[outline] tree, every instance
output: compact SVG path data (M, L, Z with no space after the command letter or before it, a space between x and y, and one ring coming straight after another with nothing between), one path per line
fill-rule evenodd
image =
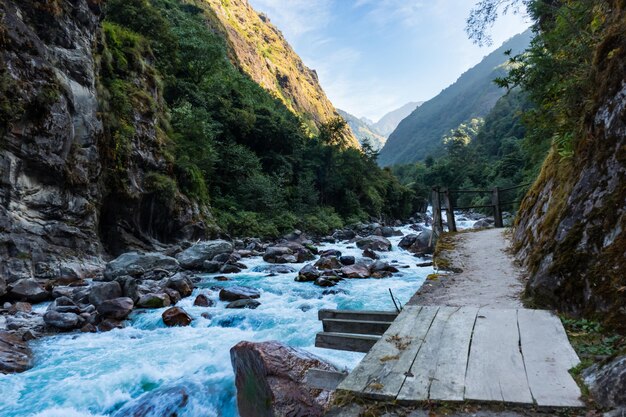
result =
M505 14L509 12L516 14L521 13L525 7L528 7L534 0L480 0L471 11L466 23L465 31L470 39L480 46L488 45L492 45L492 39L488 31L493 25L500 14Z

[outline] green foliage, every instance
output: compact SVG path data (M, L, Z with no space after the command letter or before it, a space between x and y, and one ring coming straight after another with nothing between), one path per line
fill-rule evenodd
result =
M436 186L452 189L491 189L495 187L506 188L520 185L526 181L527 157L523 148L525 130L522 123L522 112L530 106L525 94L516 89L499 99L495 106L484 119L473 119L460 125L442 138L442 142L446 150L446 154L438 158L431 158L423 163L410 164L393 167L393 170L401 182L412 188L417 197L430 198L431 187ZM452 194L453 203L459 207L490 205L491 194ZM524 190L509 192L515 194L503 196L503 201L518 200ZM504 208L508 210L517 207L513 205Z
M177 185L173 178L156 172L148 172L145 178L145 182L146 190L154 195L156 198L167 206L172 206L175 200L177 191Z
M622 336L608 331L597 321L586 319L577 319L565 317L560 317L563 323L569 338L576 351L582 358L595 357L599 356L604 357L612 356L621 352L626 346L626 339Z
M109 0L104 27L108 53L103 58L106 88L111 112L116 158L120 162L129 156L123 145L133 136L130 117L137 104L139 92L134 90L133 78L148 73L161 87L170 118L162 123L172 143L175 181L165 182L162 176L150 176L150 186L169 192L178 188L189 197L204 204L211 202L218 224L231 234L275 237L296 227L322 234L344 224L344 219L366 219L370 217L407 217L412 211L412 192L397 181L390 172L379 169L375 162L376 154L368 147L364 152L346 147L346 123L339 117L322 126L318 137L312 138L306 121L294 115L277 99L233 66L229 60L224 39L209 26L216 20L210 8L202 3L184 4L176 0Z
M526 52L511 58L512 69L508 75L499 79L500 85L510 88L520 86L528 92L530 98L536 105L535 110L528 113L528 137L533 146L546 149L545 141L551 140L561 158L569 158L573 156L577 140L584 135L581 116L590 104L588 98L593 96L593 84L590 79L593 68L594 50L598 43L607 18L612 12L609 3L590 0L578 0L569 2L565 5L548 5L545 1L529 0L526 5L535 23L534 28L538 33Z

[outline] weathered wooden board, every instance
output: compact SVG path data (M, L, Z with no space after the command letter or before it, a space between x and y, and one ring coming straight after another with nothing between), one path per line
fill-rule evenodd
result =
M331 349L367 353L380 338L381 336L340 333L321 332L316 335L315 346L317 347Z
M323 329L326 332L336 332L360 334L382 335L390 326L392 322L354 320L338 319L322 319Z
M340 385L339 389L356 392L372 398L387 399L394 399L399 391L405 378L405 374L409 369L439 307L406 306L387 331L361 362Z
M470 343L477 314L479 308L471 307L464 307L456 310L450 315L445 325L438 350L438 358L434 375L429 389L429 398L433 400L460 401L464 400L465 382L465 377L467 366Z
M313 368L315 369L310 369L306 372L305 377L304 383L308 386L312 388L322 389L327 390L335 390L341 381L346 377L347 373L329 371Z
M406 376L404 383L397 396L397 401L416 401L427 400L429 396L430 385L434 377L439 357L440 346L448 341L443 341L442 336L447 323L450 317L457 309L453 307L440 307L409 370Z
M318 312L318 320L331 319L362 320L365 321L372 321L393 322L398 315L398 313L394 311L388 311L348 310L342 310L320 309Z
M518 321L522 354L524 359L530 390L535 401L539 406L558 407L579 407L584 405L580 399L581 392L578 386L568 371L580 362L570 343L560 320L549 311L539 310L518 310Z
M414 361L417 354L420 350L440 307L424 306L416 316L418 317L407 315L397 319L405 323L405 328L409 328L409 331L400 331L396 333L389 331L382 337L397 347L399 345L403 347L398 350L399 359L395 360L386 361L388 365L384 371L379 373L378 382L381 386L372 384L366 387L363 392L371 397L378 396L385 398L396 398L409 372L411 366Z
M522 403L531 404L533 401L527 379L523 360L519 347L519 335L516 310L498 310L480 309L477 315L470 351L465 382L465 399L469 400L492 401L502 401L510 403Z

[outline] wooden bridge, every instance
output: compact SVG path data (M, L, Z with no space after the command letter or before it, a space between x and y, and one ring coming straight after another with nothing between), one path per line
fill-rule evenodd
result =
M454 211L464 211L477 209L488 210L492 210L494 221L494 227L504 227L503 216L503 210L506 208L513 208L515 204L520 203L521 199L509 195L512 191L523 189L531 185L528 183L506 188L502 188L496 187L490 190L472 189L450 189L438 187L432 187L433 230L438 234L443 233L444 229L443 215L442 212L445 211L448 230L452 232L457 232L456 221L454 215ZM455 204L459 196L464 194L474 194L478 196L485 195L490 196L490 204L463 206L458 206ZM503 196L508 196L508 198L503 199Z
M320 371L310 371L309 381L312 385L327 389L335 387L362 397L412 404L429 400L493 402L534 405L541 407L583 407L580 390L568 370L577 365L579 360L569 342L560 320L549 311L522 309L486 309L474 307L406 306L399 315L393 312L360 312L321 310L319 315L325 331L317 335L316 346L355 351L368 352L360 364L346 376L341 374L330 375Z

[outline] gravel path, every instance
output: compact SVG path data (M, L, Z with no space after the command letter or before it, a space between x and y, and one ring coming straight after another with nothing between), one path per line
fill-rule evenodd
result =
M473 306L495 308L522 308L521 295L524 288L523 269L515 264L513 256L508 251L510 242L506 234L506 229L487 229L473 232L460 233L453 236L454 249L442 252L440 256L450 261L452 267L461 269L462 272L448 274L427 282L422 287L410 300L408 304L431 305L464 306Z

